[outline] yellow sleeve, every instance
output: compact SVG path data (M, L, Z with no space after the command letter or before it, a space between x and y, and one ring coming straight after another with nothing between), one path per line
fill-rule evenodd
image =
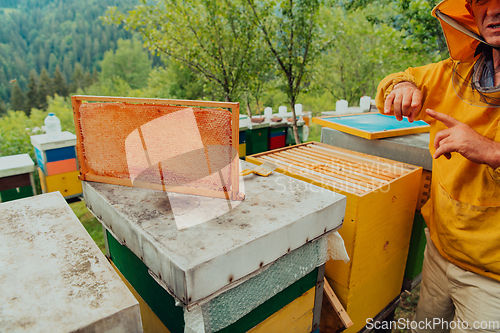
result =
M377 90L376 101L376 105L380 113L384 114L384 104L387 97L392 91L395 85L402 82L410 82L415 84L418 86L413 75L409 74L410 68L403 72L395 73L391 74L382 80L379 84Z
M422 92L423 97L422 104L423 108L429 91L441 84L443 74L447 68L451 68L450 64L452 60L448 59L441 62L413 68L409 67L406 71L392 74L383 79L378 86L376 98L376 105L380 113L384 113L384 104L385 100L396 84L406 81L414 83ZM416 116L416 120L420 120L420 114Z

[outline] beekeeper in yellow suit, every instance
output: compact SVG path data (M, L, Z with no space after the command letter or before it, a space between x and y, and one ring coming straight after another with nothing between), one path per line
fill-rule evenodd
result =
M386 114L394 114L398 121L407 116L409 121L421 119L430 124L430 151L434 158L430 199L422 209L428 228L420 298L415 318L416 332L500 332L500 0L444 0L431 13L440 20L447 42L451 58L440 62L389 75L380 83L376 101L380 111Z

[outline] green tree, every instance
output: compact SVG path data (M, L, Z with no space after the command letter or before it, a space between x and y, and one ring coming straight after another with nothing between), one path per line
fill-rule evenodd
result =
M86 87L90 87L93 83L93 78L91 73L89 72L85 72L83 80L83 85L86 89Z
M46 110L48 105L47 102L47 97L53 95L52 81L46 69L44 68L43 68L40 76L38 94L38 104L40 109Z
M362 0L337 1L336 2L341 3L347 9L353 11L374 6L379 9L366 17L370 22L380 24L385 24L402 33L397 46L401 51L412 54L417 62L415 65L422 65L428 62L437 61L444 57L448 57L448 52L445 38L438 20L431 15L431 11L441 0L421 0L417 1L403 0L378 0L374 1Z
M5 103L1 98L0 101L0 118L5 114L7 113L7 107Z
M13 85L11 99L10 98L11 109L15 111L21 111L25 109L25 103L26 97L25 95L19 86L19 85L16 80Z
M240 1L220 0L159 0L156 5L148 5L146 0L141 0L142 4L133 11L123 14L115 8L110 9L107 13L105 21L116 24L123 24L126 29L137 31L145 41L145 45L156 54L163 56L164 60L173 59L203 77L210 89L214 91L227 101L232 101L239 95L244 81L249 76L253 76L248 65L255 57L253 51L260 45L256 44L256 28L251 21L247 11Z
M69 89L70 93L74 93L79 89L83 89L84 87L84 74L81 66L78 62L75 66L75 69L73 73L71 78L71 82L69 86Z
M164 77L164 79L170 81L168 87L171 98L194 100L203 99L205 96L203 80L194 72L187 67L172 61L169 65ZM150 86L154 82L149 82Z
M149 74L152 70L152 66L147 51L142 47L142 43L138 40L124 40L120 39L118 42L118 47L115 52L111 50L106 52L103 59L100 64L101 68L100 81L104 81L115 78L118 78L124 81L133 89L138 89L146 87Z
M68 87L66 82L62 74L58 65L57 65L54 72L53 79L53 91L60 96L64 96L62 97L68 96Z
M37 79L36 74L34 70L33 69L30 73L29 81L28 86L28 90L26 94L26 101L24 110L27 115L29 115L30 114L32 109L38 107L38 102L39 100Z
M288 97L293 116L293 126L295 141L300 144L296 123L295 105L304 83L310 73L310 66L320 54L326 50L330 43L323 35L318 22L318 15L321 5L320 0L310 0L306 1L296 0L279 1L269 0L260 1L246 0L248 10L252 15L252 21L254 25L259 27L266 45L273 56L280 76L283 82L281 87Z

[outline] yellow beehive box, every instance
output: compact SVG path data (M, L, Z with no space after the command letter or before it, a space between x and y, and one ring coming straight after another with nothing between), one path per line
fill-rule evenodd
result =
M417 199L421 178L422 168L386 159L339 148L321 143L311 142L246 157L247 161L257 164L272 162L278 165L277 171L347 196L347 207L343 226L339 231L344 240L347 251L351 260L347 263L340 261L327 261L325 274L354 324L347 332L356 332L367 324L366 320L375 316L386 306L399 295L401 289Z

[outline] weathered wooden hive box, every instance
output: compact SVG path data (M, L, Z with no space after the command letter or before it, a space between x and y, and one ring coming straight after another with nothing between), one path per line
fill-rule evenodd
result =
M345 221L339 232L344 240L351 261L346 264L340 261L327 261L325 275L330 279L332 287L344 306L354 325L346 331L352 332L360 330L366 323L366 318L372 318L400 294L420 182L422 168L377 157L355 152L316 142L312 142L247 157L247 161L258 164L269 161L279 165L277 171L345 195L347 199Z
M330 128L322 127L322 143L333 145L338 147L378 156L422 167L423 169L415 215L413 225L408 257L406 265L403 287L407 290L411 290L420 283L424 257L424 252L426 244L425 230L426 224L420 212L422 207L429 199L431 182L433 158L429 151L429 145L430 137L429 133L423 133L413 134L375 140L368 140L364 138L351 135Z
M0 203L32 196L36 194L32 172L36 170L33 162L28 154L19 154L21 155L4 156L0 158Z
M322 286L329 234L341 227L345 209L345 197L314 186L304 189L306 183L278 174L273 174L266 178L253 175L245 177L245 201L230 201L231 209L220 199L83 181L84 197L88 207L106 228L107 250L111 260L160 321L161 327L173 332L184 332L188 327L196 332L292 332L312 332L318 328L321 309ZM203 217L207 221L179 230L179 220L188 217L192 222ZM246 168L250 163L242 162Z
M267 178L251 175L244 178L239 176L240 164L251 165L238 159L239 116L237 103L73 96L73 104L78 137L78 154L85 201L89 209L105 227L108 256L138 296L150 320L143 325L170 332L267 332L278 331L312 332L319 327L324 269L329 241L343 249L342 239L328 236L342 225L345 208L345 196L313 186L302 191L295 191L303 182L295 179L291 185L282 174L273 174ZM264 145L267 149L267 132Z
M139 304L113 269L106 258L88 234L60 193L51 193L0 204L0 332L142 332Z

